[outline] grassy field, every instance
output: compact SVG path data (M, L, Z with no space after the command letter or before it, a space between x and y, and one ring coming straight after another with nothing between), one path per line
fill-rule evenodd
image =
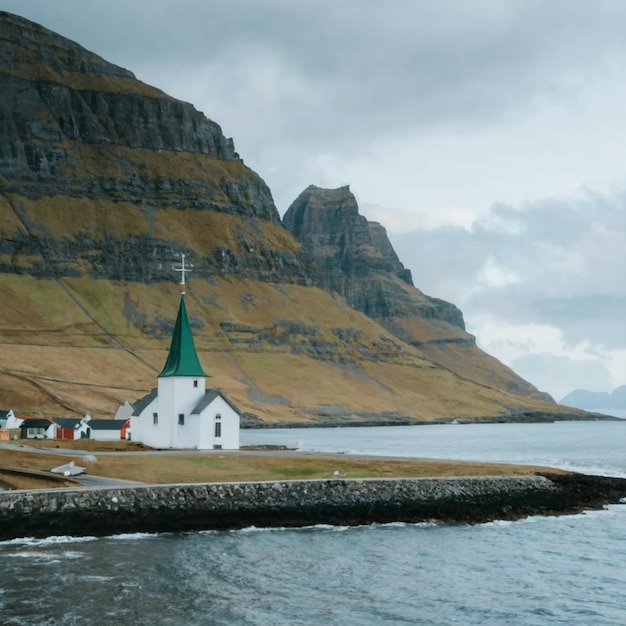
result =
M80 455L71 457L50 453L35 453L16 446L15 450L4 449L0 450L0 466L27 469L46 470L74 459L77 465L86 466L88 474L143 482L151 484L280 480L332 478L337 471L343 478L372 478L501 475L527 475L542 471L555 471L544 467L417 459L363 458L340 455L315 455L295 453L291 451L258 452L254 451L167 454L128 454L123 452L113 455L100 455L95 451L97 462L85 462ZM34 488L30 478L27 486L11 483L15 488ZM49 489L49 483L41 486Z
M242 412L251 412L269 424L313 421L327 405L338 406L347 421L364 415L396 413L423 421L479 418L507 413L514 406L559 412L560 407L515 395L506 390L515 383L514 373L473 347L454 343L461 330L442 329L431 320L412 321L411 332L426 338L420 348L405 344L339 298L317 288L291 284L271 284L249 279L233 280L216 276L209 281L195 280L186 297L190 317L197 323L194 338L201 363L210 377L208 385L221 388ZM88 413L95 418L112 417L120 403L137 400L156 384L156 377L166 359L170 338L167 323L173 324L178 306L178 287L173 281L145 284L83 278L41 279L15 274L1 274L0 300L13 303L0 311L0 372L0 392L4 404L20 414L75 417ZM213 216L234 237L237 231L233 216ZM209 232L195 223L195 213L187 232ZM286 250L289 242L276 241L277 249Z

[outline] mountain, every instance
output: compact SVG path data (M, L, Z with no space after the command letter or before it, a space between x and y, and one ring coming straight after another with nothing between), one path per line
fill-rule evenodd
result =
M267 184L244 163L218 125L195 108L141 82L127 70L110 63L69 40L21 17L0 12L0 306L0 405L22 412L68 415L90 411L95 417L109 417L122 401L138 399L152 387L165 359L178 304L174 267L183 253L194 269L187 290L187 304L202 365L212 378L245 413L248 424L320 423L399 423L461 419L533 419L543 416L559 418L578 413L560 406L475 346L474 338L465 331L461 312L454 305L421 294L393 250L382 226L364 220L349 189L326 190L310 187L293 203L282 224Z
M573 391L568 394L561 400L560 404L571 407L587 410L614 409L626 409L626 385L622 385L611 392L595 392L582 389L578 389Z
M425 295L413 285L411 274L399 260L381 224L367 221L359 212L356 199L347 186L332 190L324 189L311 185L299 195L286 212L283 221L286 228L298 239L316 271L318 279L325 289L340 294L352 307L368 316L404 343L417 349L432 362L480 385L493 386L517 394L553 403L551 396L541 392L493 358L477 348L474 337L466 332L462 313L454 304Z

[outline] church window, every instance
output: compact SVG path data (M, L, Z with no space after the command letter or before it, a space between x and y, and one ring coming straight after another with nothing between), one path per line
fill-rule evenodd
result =
M217 420L221 420L221 414L217 413L219 414L216 414L215 419Z
M196 388L198 387L198 380L194 380L193 383L193 387Z
M216 422L215 425L215 437L217 438L221 437L221 422Z
M153 415L153 424L156 425L158 424L158 413L154 412Z
M185 417L184 414L179 414L178 417L178 424L180 425L184 425L185 421Z

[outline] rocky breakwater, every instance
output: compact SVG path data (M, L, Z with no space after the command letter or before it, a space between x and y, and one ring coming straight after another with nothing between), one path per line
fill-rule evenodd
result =
M337 479L329 480L176 485L105 489L82 489L4 492L0 494L0 540L28 536L77 535L97 535L130 532L153 532L210 529L234 529L252 525L260 527L302 526L316 524L353 525L373 523L430 521L476 523L496 519L517 519L528 515L575 513L587 508L597 508L626 496L626 480L578 475L538 476L351 480Z

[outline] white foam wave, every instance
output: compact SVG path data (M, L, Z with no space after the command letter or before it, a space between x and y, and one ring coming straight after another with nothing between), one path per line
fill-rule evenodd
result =
M82 543L96 540L98 538L91 536L84 537L66 536L50 536L52 537L40 538L28 537L9 540L0 542L0 546L25 546L42 547L51 545L55 545L75 543Z
M486 522L479 525L483 528L489 528L489 527L498 529L503 528L507 528L514 524L518 523L517 521L509 520L492 520L494 521ZM522 522L527 520L517 520Z
M105 537L110 540L125 541L132 541L144 539L154 537L160 534L166 534L164 533L153 533L138 532L134 533L128 533L112 535Z
M359 528L361 527L324 524L316 524L307 526L289 527L280 526L278 527L262 527L250 526L235 530L229 531L233 533L242 534L269 533L290 531L291 532L304 532L319 531L342 532L354 528ZM212 533L221 532L223 531L200 531L203 533Z

